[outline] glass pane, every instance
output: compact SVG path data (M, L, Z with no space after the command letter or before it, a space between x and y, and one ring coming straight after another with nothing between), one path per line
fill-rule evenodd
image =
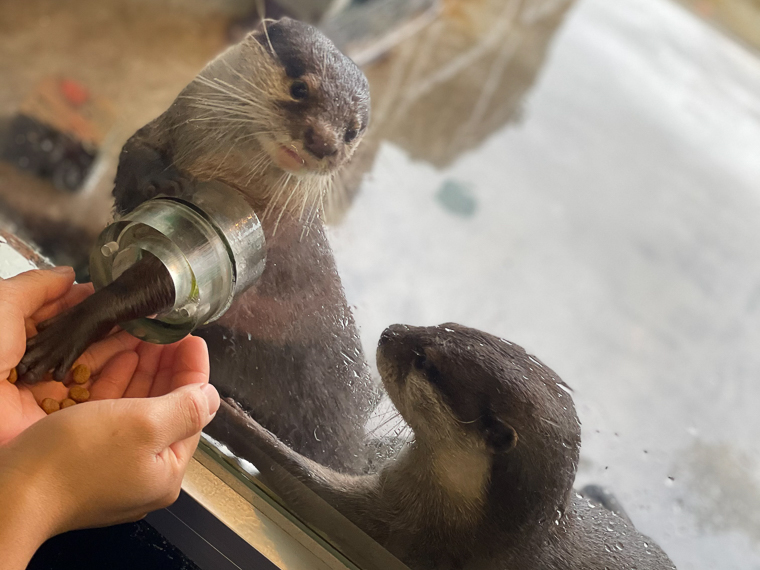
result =
M360 568L495 567L539 560L557 550L567 566L592 567L577 542L561 547L539 541L518 559L500 523L514 523L511 480L498 471L493 434L516 435L503 453L539 446L510 415L490 416L498 406L523 405L526 425L559 425L574 412L535 400L508 400L497 390L484 397L478 374L486 360L466 357L459 382L419 344L407 362L375 359L381 334L393 322L425 327L454 321L521 345L558 374L525 357L526 369L559 388L550 401L573 402L583 429L576 475L573 439L540 465L563 465L576 492L592 484L611 492L638 530L662 548L679 568L751 569L760 565L758 451L753 407L757 398L758 274L760 147L760 59L741 42L757 40L747 25L760 11L751 0L683 2L695 11L667 0L459 0L425 1L366 0L354 2L322 25L363 66L372 94L372 126L324 204L325 225L307 200L302 215L266 220L267 266L264 276L222 319L197 331L209 343L213 382L232 405L209 426L201 448L251 488L290 509L294 518ZM33 177L17 156L0 164L2 208L60 263L76 263L84 276L86 252L109 216L113 171L125 137L167 108L179 90L247 24L231 7L103 5L94 17L89 0L78 0L70 11L39 7L47 24L37 26L33 0L15 15L19 30L0 36L0 57L10 80L0 87L0 100L12 115L56 58L77 70L119 111L91 166L94 173L79 193L52 189L57 180ZM426 377L436 409L419 395L405 410L414 432L384 389L393 364ZM581 512L590 503L573 492L554 514L517 525L521 532L583 523ZM600 537L596 561L627 555L634 531ZM469 347L445 325L438 332L453 354ZM15 53L30 38L42 45L20 69ZM473 436L470 448L436 435L449 430ZM76 43L66 35L47 37L46 28L87 30ZM742 41L699 18L714 16L726 26L735 24ZM240 409L276 435L280 443L268 442ZM320 498L306 489L323 479L335 485ZM486 523L465 535L458 530L471 516ZM400 485L377 484L401 464ZM316 463L288 461L284 449L295 451ZM474 400L479 406L469 422L461 409ZM307 487L288 475L305 466ZM392 520L396 534L367 521ZM553 475L552 469L535 469L535 480ZM298 0L282 3L297 12Z

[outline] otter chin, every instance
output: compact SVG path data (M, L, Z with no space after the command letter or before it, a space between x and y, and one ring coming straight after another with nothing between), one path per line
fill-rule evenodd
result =
M676 568L664 552L649 538L638 532L630 521L582 497L573 490L580 449L580 426L569 387L547 366L519 346L476 329L450 323L432 327L393 325L382 334L377 349L378 369L391 400L415 435L394 460L390 460L375 474L359 476L342 474L299 455L245 415L232 401L222 401L226 412L239 427L234 438L225 442L259 467L264 481L296 506L301 497L281 474L283 470L326 501L412 569L513 570L539 569L554 570L624 570L660 570ZM264 468L274 462L278 470Z

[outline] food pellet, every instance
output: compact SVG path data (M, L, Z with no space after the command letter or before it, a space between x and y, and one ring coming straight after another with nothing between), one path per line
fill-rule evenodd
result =
M18 378L18 375L15 367L11 369L10 374L7 380L12 384L15 384Z
M86 402L89 398L90 394L88 390L82 386L77 385L71 387L69 391L69 398L73 400L78 403Z
M83 364L78 364L73 370L73 379L76 384L82 384L86 383L89 379L91 374L90 370L87 366Z
M77 402L70 398L65 398L67 399L62 400L60 405L61 409L64 409L74 405L76 405Z
M57 400L50 398L44 398L40 404L41 408L48 414L52 414L60 409L60 404Z

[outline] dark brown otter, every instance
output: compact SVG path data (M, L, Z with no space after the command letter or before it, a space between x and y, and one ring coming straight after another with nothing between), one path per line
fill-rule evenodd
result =
M248 458L258 465L277 463L413 569L574 570L671 569L675 566L652 540L640 534L628 521L578 495L573 489L580 448L580 427L568 386L551 370L517 345L482 332L451 323L427 328L394 325L382 333L377 352L378 367L389 396L414 433L414 441L376 475L344 475L298 455L228 401L222 404L236 416L239 430L227 444L249 454L252 441L258 446ZM287 500L298 502L299 494L290 481L261 466L261 478Z
M258 29L215 59L182 91L167 111L132 136L122 150L114 190L116 212L121 215L158 194L172 195L198 180L219 180L242 192L260 216L267 243L267 266L258 284L236 301L223 319L199 332L210 344L212 381L223 394L235 398L259 420L300 451L327 464L346 468L355 463L373 392L353 318L347 306L333 256L319 217L334 175L349 160L369 123L369 86L361 70L314 27L287 18ZM149 258L111 286L95 293L84 303L44 324L40 333L29 341L28 351L20 365L24 381L35 382L50 368L60 381L84 349L121 321L162 312L174 302L170 280L160 265ZM226 430L222 413L207 430L221 438Z

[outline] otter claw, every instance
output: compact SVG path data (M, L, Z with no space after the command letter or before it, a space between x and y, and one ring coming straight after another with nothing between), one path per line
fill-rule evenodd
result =
M80 312L75 308L60 314L40 324L36 335L27 339L26 351L17 368L20 381L29 384L35 384L44 379L48 373L52 371L52 378L57 381L62 382L66 377L74 362L98 336L99 328L93 327L91 322Z

